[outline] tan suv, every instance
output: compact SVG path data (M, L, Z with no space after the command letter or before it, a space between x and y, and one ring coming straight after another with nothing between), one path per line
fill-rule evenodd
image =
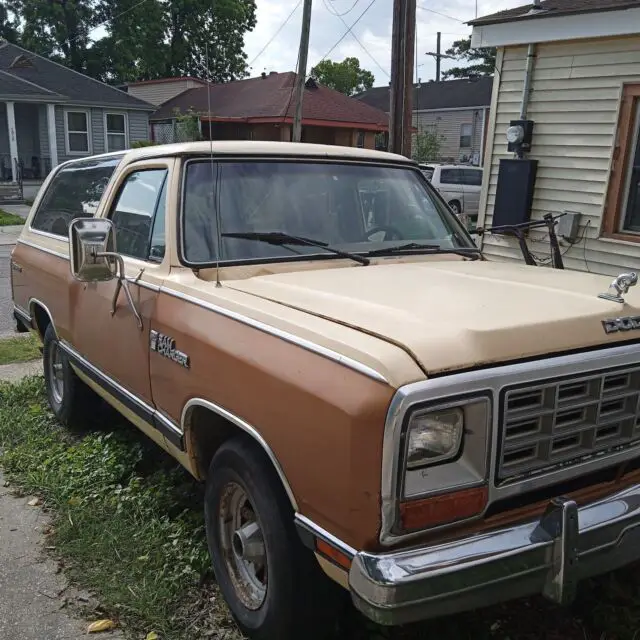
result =
M58 166L43 185L12 255L12 287L16 319L43 340L45 381L51 408L63 423L87 419L99 394L206 485L205 513L210 555L221 590L242 630L252 638L289 640L327 635L342 594L349 592L357 608L380 624L398 624L461 611L527 594L542 593L557 603L570 602L578 580L640 558L640 346L635 335L640 323L640 301L633 274L617 279L610 293L604 276L488 262L413 162L395 155L357 149L274 142L220 142L169 145L75 160Z

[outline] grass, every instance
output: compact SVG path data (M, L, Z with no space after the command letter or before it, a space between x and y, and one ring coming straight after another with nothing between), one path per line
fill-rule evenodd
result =
M48 545L54 546L71 580L95 594L101 603L100 617L111 616L130 638L141 638L153 630L161 640L193 640L203 638L234 640L241 639L212 580L206 548L202 512L202 489L175 462L128 424L124 424L110 411L99 412L102 422L90 425L80 434L61 429L45 405L42 378L29 378L16 385L0 383L0 461L11 484L24 492L41 496L53 519ZM383 629L365 621L351 608L339 617L336 639L367 640L386 638L392 640L535 640L632 640L640 626L640 573L635 565L581 585L576 603L569 609L558 608L537 597L402 628Z
M22 217L12 214L0 209L0 226L19 225L24 225L24 220Z
M41 358L41 354L39 349L40 343L31 333L30 336L10 338L0 340L0 365L32 361Z

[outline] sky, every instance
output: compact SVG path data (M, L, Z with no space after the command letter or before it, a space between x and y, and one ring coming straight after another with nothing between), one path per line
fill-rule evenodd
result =
M313 0L308 71L325 57L338 63L346 57L358 57L361 66L375 74L375 87L389 83L391 52L392 0ZM257 26L245 36L245 49L250 65L250 75L255 76L264 71L291 71L295 69L299 43L302 15L302 0L257 0ZM418 55L416 79L424 81L435 79L435 59L425 53L436 51L437 31L442 33L441 47L443 52L456 40L469 36L472 29L463 23L476 18L476 5L478 17L505 9L527 4L527 0L418 0L416 38ZM451 60L443 59L441 67L443 71L457 64ZM366 51L346 29L358 20L352 30ZM262 53L261 51L281 27L280 31ZM294 8L296 8L286 25L282 27ZM335 46L345 32L345 37Z

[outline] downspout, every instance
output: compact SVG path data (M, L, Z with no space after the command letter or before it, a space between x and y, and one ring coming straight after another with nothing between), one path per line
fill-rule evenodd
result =
M533 71L533 67L536 54L536 44L529 44L528 46L525 73L523 92L520 113L520 119L525 120L526 118L530 94Z

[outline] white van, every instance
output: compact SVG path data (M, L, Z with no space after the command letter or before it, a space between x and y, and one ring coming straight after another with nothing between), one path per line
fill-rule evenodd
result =
M422 171L447 202L455 214L463 214L475 222L477 219L483 172L481 167L462 165L438 164L426 164L421 166Z

